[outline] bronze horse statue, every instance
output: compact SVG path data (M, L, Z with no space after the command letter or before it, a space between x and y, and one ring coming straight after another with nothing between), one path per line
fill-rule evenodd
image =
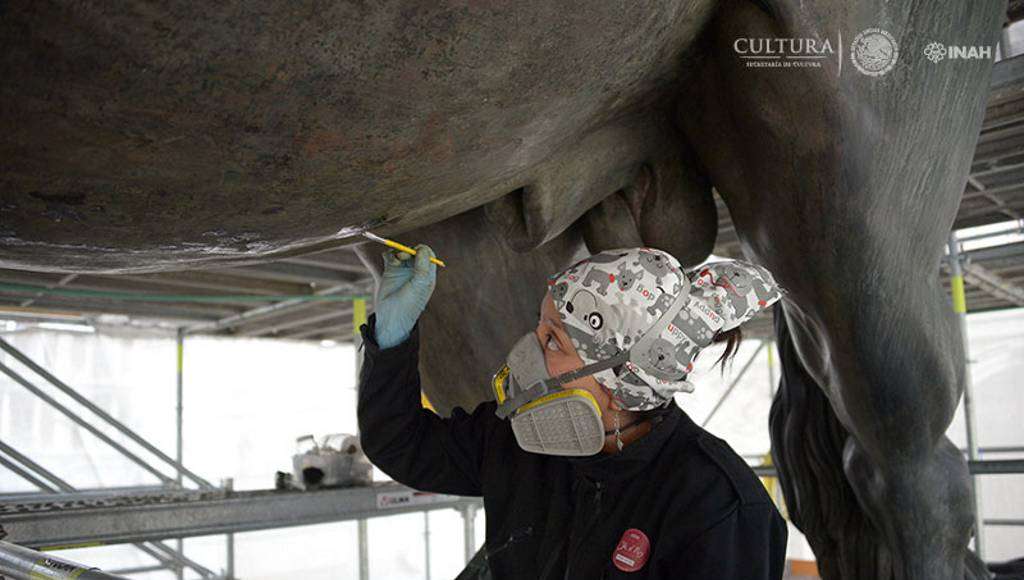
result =
M424 387L443 413L458 405L470 408L488 397L487 382L513 340L532 326L547 274L588 253L621 245L654 245L695 266L711 252L718 228L712 186L727 204L747 258L768 267L788 292L777 321L785 377L772 411L773 447L793 521L809 536L824 578L924 580L988 577L969 547L973 509L965 459L944 435L963 389L962 351L953 314L938 282L939 262L962 193L984 109L992 60L929 62L923 48L932 40L969 46L997 44L1007 0L909 2L813 0L688 0L363 2L74 2L0 0L0 165L0 267L69 272L158 271L265 260L360 242L361 230L432 245L448 263L422 325ZM815 54L792 66L756 66L749 57L754 45L804 51L778 39L814 39ZM375 266L380 247L358 249ZM875 42L857 41L872 28Z

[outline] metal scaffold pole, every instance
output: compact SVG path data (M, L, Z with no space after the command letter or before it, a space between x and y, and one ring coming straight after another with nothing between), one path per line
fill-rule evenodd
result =
M701 427L705 427L708 424L731 394L735 388L755 361L761 351L766 345L767 341L761 341L755 351L750 358L741 369L739 373L727 388L717 402L705 419L701 422Z
M225 535L225 540L226 554L225 559L226 567L224 571L224 580L236 580L235 575L235 534L230 532ZM233 478L229 477L221 480L221 488L225 493L229 494L233 492Z
M353 311L353 344L355 348L355 370L357 390L357 404L358 402L358 393L359 379L362 363L361 349L362 343L362 337L359 329L361 325L365 324L367 319L365 299L359 298L352 301ZM359 519L357 523L359 556L359 580L369 580L368 528L366 519Z
M176 337L176 447L176 459L178 466L182 466L183 452L183 355L184 333L183 329L179 328ZM176 482L179 488L183 485L182 471L179 467L176 471Z
M0 338L0 348L51 385L96 415L105 423L174 468L202 488L213 489L213 485L173 459L154 445L68 385L4 340ZM45 402L93 434L162 481L169 484L174 481L167 477L153 466L125 448L98 429L89 421L54 399L6 365L0 363L0 371L9 376Z
M464 521L464 541L465 563L470 562L475 554L476 550L475 525L476 510L477 506L474 504L468 504L463 508L462 513Z
M183 372L184 328L178 328L176 336L176 458L177 465L176 474L176 483L179 488L183 488L183 474L181 469L183 458ZM177 538L176 547L177 552L183 556L185 555L183 539ZM179 567L175 570L178 580L184 580L184 567Z
M236 580L235 571L235 556L234 534L229 532L226 539L226 546L227 550L226 559L227 566L226 573L226 580Z
M969 342L966 315L967 311L964 287L964 274L958 239L955 233L951 233L948 241L949 261L951 272L951 287L953 310L957 314L963 351L964 382L963 397L967 447L969 460L975 462L980 459L975 410L973 402L973 388L969 352ZM971 476L971 485L974 505L975 533L975 551L980 560L984 561L983 549L984 543L984 519L980 486L976 475Z
M1011 36L1009 26L1004 26L1001 33L999 47L1001 59L1006 59L1011 58L1015 55L1011 43Z
M424 519L424 535L425 557L425 580L431 580L431 569L430 529L429 512L423 511Z

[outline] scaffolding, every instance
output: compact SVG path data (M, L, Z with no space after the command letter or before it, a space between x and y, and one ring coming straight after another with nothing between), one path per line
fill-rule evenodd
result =
M0 337L0 349L39 378L29 378L22 372L0 361L0 372L156 478L160 485L84 490L74 487L9 444L0 441L0 464L37 488L38 492L0 494L0 512L7 537L0 544L0 572L15 578L33 578L31 569L45 559L60 567L75 564L31 550L51 551L97 544L130 544L157 561L154 565L111 571L111 575L81 568L97 580L159 570L171 570L181 579L189 569L203 579L234 580L234 533L355 520L359 531L360 579L367 580L370 574L367 529L368 518L415 512L424 512L427 568L429 577L429 528L426 517L431 510L456 509L464 518L467 563L476 551L474 521L481 499L420 492L396 483L380 483L369 486L306 491L288 490L235 491L229 478L215 485L186 467L183 458L183 442L185 338L195 329L181 328L176 332L176 451L171 457ZM185 556L183 539L217 534L225 534L225 567L217 572ZM91 417L57 401L36 384L40 379L91 413ZM366 299L355 298L352 309L357 323L354 330L358 342L358 327L366 318ZM139 454L111 438L104 429L113 429L147 452ZM360 363L357 349L357 376Z
M162 451L6 341L0 338L0 349L37 377L31 379L8 364L0 363L0 371L78 425L92 433L160 481L158 486L84 490L75 488L9 444L0 441L0 463L39 489L32 493L0 494L0 509L10 544L0 544L1 562L27 561L24 546L49 551L95 543L112 544L129 543L154 559L157 564L111 571L114 576L169 569L182 578L188 569L202 578L234 579L234 533L355 520L359 530L360 578L370 578L366 521L373 517L416 512L424 512L425 560L429 579L430 543L428 511L454 509L463 515L465 558L468 563L475 553L475 516L482 503L477 499L419 492L395 483L382 483L371 486L313 491L233 491L230 479L215 485L185 466L183 455L184 347L188 329L181 329L176 336L176 447L174 458ZM981 460L983 453L1024 452L1024 446L978 448L973 421L967 420L968 448L964 449L973 480L979 476L1024 473L1024 460ZM182 547L183 538L225 534L226 567L217 572L187 557ZM768 352L769 377L774 391L773 343L763 339L701 423L706 426L727 401L764 349ZM37 383L39 379L71 398L95 417L88 417L51 397ZM948 264L953 276L964 275L959 239L950 238ZM151 456L146 458L110 438L98 425L108 427L127 437ZM978 526L1024 526L1024 520L1013 518L982 519L978 509ZM354 317L361 325L366 315L366 302L358 298L353 304ZM955 294L958 283L953 279L953 307L962 317L966 309L963 297ZM776 477L775 468L767 464L752 467L759 476ZM978 535L978 547L983 548L983 533ZM971 396L969 381L966 396Z

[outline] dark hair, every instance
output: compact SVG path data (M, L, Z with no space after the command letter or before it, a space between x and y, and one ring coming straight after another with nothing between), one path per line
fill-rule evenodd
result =
M726 343L725 349L721 355L714 363L719 364L723 373L724 373L725 364L730 360L736 356L740 344L743 338L740 326L727 331L720 331L712 338L712 343Z

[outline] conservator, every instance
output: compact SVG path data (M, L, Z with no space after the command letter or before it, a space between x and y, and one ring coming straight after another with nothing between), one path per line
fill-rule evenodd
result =
M458 408L447 419L421 408L418 366L419 332L416 322L433 289L435 272L429 247L419 246L415 261L388 254L375 314L361 328L365 347L358 411L363 447L373 462L397 481L420 490L483 497L486 511L486 550L493 579L585 579L622 578L765 580L783 577L787 528L756 476L725 442L704 431L673 403L672 392L693 390L685 377L697 352L779 298L778 287L763 268L740 262L719 263L686 275L671 255L651 248L613 250L593 256L550 278L537 329L515 345L496 382L498 402L481 403L470 415Z

